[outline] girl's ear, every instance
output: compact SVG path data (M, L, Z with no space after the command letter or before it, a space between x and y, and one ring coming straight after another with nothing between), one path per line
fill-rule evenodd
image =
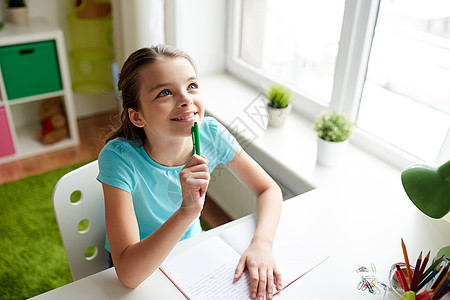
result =
M131 108L128 108L128 113L130 121L137 127L141 128L145 126L146 125L145 121L142 117L140 113Z

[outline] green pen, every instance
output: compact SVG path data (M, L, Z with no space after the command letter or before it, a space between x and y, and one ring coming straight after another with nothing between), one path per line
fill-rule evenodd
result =
M197 122L194 122L194 126L193 124L191 131L192 133L192 137L195 153L196 154L200 156L201 155L200 148L200 141L199 130Z

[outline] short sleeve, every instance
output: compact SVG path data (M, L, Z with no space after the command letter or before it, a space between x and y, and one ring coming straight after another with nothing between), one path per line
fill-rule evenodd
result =
M232 160L235 154L236 150L237 142L235 138L222 124L215 120L212 124L212 128L213 134L217 136L216 142L216 146L218 150L219 157L222 157L223 161L220 163L227 163Z
M131 193L135 185L135 171L133 166L127 158L128 157L132 156L133 148L126 142L122 141L118 138L107 143L100 153L98 158L99 166L99 172L97 179L99 182L107 184Z
M215 119L211 117L205 117L203 121L202 127L204 128L204 134L205 147L207 148L205 152L212 154L208 158L208 164L214 167L221 163L225 164L232 160L236 152L237 142L234 136L220 123Z

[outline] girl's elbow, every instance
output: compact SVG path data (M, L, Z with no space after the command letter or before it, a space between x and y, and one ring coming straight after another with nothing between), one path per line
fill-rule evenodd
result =
M115 267L116 274L120 282L126 287L130 289L134 289L138 287L143 281L144 280L140 280L134 276L134 272L121 269L120 267L118 268L116 264Z
M126 278L126 276L122 276L118 273L117 275L120 282L126 287L130 289L134 289L138 287L141 283L142 282L137 282L133 280L129 279L131 278Z
M273 193L277 196L275 197L282 201L282 191L279 185L275 182L273 182L273 184L271 186L271 190L273 190Z

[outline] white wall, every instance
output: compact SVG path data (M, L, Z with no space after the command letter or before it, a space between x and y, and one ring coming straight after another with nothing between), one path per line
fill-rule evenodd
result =
M120 67L128 56L137 49L150 46L156 44L165 44L164 33L164 0L112 0L113 13L114 43L116 60Z
M179 0L174 0L177 5L175 21L175 45L190 54L196 62L199 75L223 71L225 67L225 51L226 0L191 0L187 1Z
M49 0L33 0L31 1L27 1L27 5L29 9L29 18L43 18L47 20L51 24L60 28L64 28L65 24L65 17L66 13L67 1Z

